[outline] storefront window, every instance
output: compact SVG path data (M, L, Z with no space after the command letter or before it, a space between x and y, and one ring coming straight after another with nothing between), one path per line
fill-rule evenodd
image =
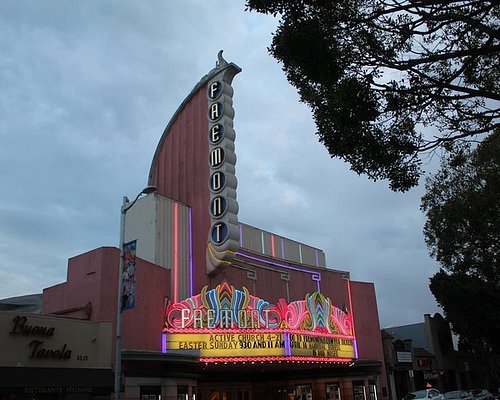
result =
M296 400L311 400L313 399L312 394L312 389L311 385L300 385L296 386L296 391L297 395Z
M342 400L341 396L340 387L338 383L328 383L325 385L326 391L326 399L329 400Z
M161 387L159 386L141 386L140 389L140 399L143 400L161 400Z
M372 380L371 380L367 383L369 383L369 400L378 400L377 392L377 388L375 382Z
M178 385L177 388L177 400L189 400L189 396L188 387L187 385Z
M364 383L363 381L353 381L353 396L354 400L367 400L366 395Z

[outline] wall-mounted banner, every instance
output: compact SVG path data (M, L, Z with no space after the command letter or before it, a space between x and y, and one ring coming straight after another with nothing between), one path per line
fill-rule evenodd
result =
M225 282L214 289L203 288L201 293L178 303L168 302L165 311L164 350L195 350L199 352L201 361L207 362L228 361L234 362L279 360L340 363L349 363L356 357L356 341L352 327L352 315L332 305L331 300L319 292L308 293L303 300L288 303L282 298L275 305L251 295L244 286L241 291Z
M124 268L122 278L123 282L122 301L122 310L130 309L135 307L135 299L136 283L135 279L136 265L136 256L137 240L135 240L124 244Z

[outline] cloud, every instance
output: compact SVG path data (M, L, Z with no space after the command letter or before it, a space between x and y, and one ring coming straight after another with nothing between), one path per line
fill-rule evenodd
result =
M173 1L99 0L81 2L24 0L3 2L0 17L0 140L0 178L3 186L0 204L1 293L6 297L41 291L45 287L65 281L67 258L100 246L118 244L119 209L123 195L133 196L146 184L151 160L164 128L182 100L214 65L218 51L224 49L224 57L244 70L233 79L234 94L239 214L240 221L324 249L330 268L349 270L354 280L375 282L382 325L415 322L437 309L428 289L428 279L438 268L428 256L421 234L423 218L418 209L422 187L405 194L391 193L386 182L372 182L351 172L346 164L332 159L317 140L310 110L300 101L295 89L288 84L279 64L267 54L277 20L270 16L245 12L243 2L221 0L215 3L198 0Z

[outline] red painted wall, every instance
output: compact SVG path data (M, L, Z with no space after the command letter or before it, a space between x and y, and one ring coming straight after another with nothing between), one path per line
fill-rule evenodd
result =
M114 320L116 307L116 289L118 270L119 250L111 247L102 247L69 259L68 263L67 282L43 290L42 314L58 313L67 316L83 318L81 308L91 301L92 307L90 318L93 321Z
M359 356L359 360L376 360L384 362L382 341L375 290L373 283L368 283L351 281L351 287L352 305L354 316ZM385 368L383 363L380 372L380 387L387 387Z
M80 309L91 301L92 309L89 319L93 321L111 321L115 322L117 305L117 286L119 259L119 248L102 247L69 259L67 282L43 290L42 314L50 314L54 313L70 317L84 318ZM169 296L170 278L170 271L140 259L136 259L136 300L134 309L122 311L122 349L139 349L157 351L161 351L161 332L163 325L164 299Z
M149 184L153 185L158 187L158 194L175 199L189 206L192 210L193 232L193 262L195 266L194 277L194 289L195 293L199 292L203 286L207 284L207 274L205 256L208 234L210 227L210 220L208 211L210 200L208 187L209 183L208 146L208 122L207 118L208 106L206 91L206 84L198 91L183 108L164 133L153 161Z

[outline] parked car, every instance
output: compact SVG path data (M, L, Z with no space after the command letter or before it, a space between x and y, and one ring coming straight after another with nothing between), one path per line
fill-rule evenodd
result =
M428 388L430 389L425 389L408 393L404 398L403 400L417 400L421 399L424 400L428 399L437 400L445 400L444 395L437 390L432 388Z
M473 398L473 400L494 400L494 397L492 393L485 389L472 389L468 391Z
M444 394L446 400L473 400L473 399L472 395L468 392L463 390L455 390L453 391L449 391Z

